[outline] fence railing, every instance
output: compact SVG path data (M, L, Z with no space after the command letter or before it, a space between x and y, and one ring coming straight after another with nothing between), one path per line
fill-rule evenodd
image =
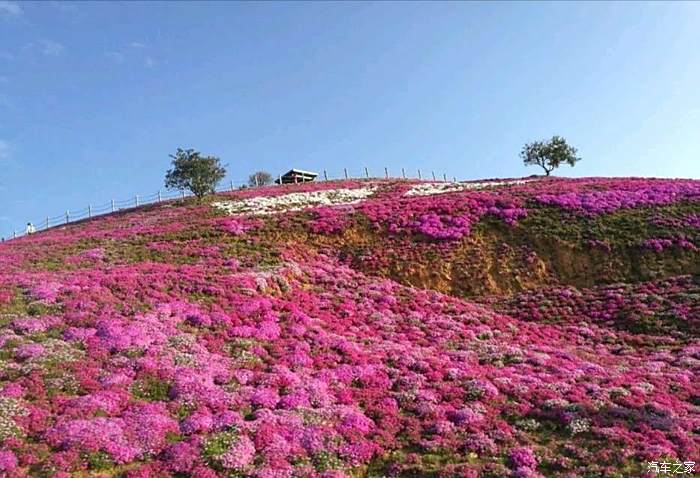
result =
M120 200L112 199L107 202L94 205L90 204L79 210L67 209L64 213L53 216L46 216L35 222L28 222L25 228L19 230L15 229L9 237L2 237L2 241L14 239L30 234L46 230L55 227L91 218L150 204L177 199L181 199L192 196L192 193L159 190L155 193L143 195L136 194L129 198ZM359 175L353 175L352 171L346 168L337 176L331 175L327 170L323 170L318 180L323 181L349 179L413 179L448 182L447 174L436 175L434 171L426 171L416 170L415 175L401 167L401 175L393 175L388 167L384 167L381 175L371 175L369 168L364 167ZM257 177L252 185L247 181L224 180L216 189L216 193L227 192L250 187L254 188L265 186L257 183ZM452 176L451 181L457 182L456 178ZM281 174L278 178L281 186Z

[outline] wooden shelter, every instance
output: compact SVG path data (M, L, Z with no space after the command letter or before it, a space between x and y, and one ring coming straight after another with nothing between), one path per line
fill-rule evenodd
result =
M314 181L318 175L317 173L298 169L291 169L286 173L280 176L274 183L281 184L291 184Z

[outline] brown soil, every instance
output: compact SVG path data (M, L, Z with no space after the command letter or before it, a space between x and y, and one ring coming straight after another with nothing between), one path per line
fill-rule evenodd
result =
M298 231L285 240L301 243L348 260L353 267L367 273L388 277L401 283L463 297L477 297L489 295L510 295L524 290L557 284L584 287L617 282L635 282L662 278L675 275L700 273L700 256L697 252L672 250L657 253L632 247L611 252L569 243L553 238L532 235L521 227L493 226L475 232L447 250L440 250L431 243L414 237L402 241L400 237L391 238L362 226L352 226L337 235L313 235ZM384 258L381 264L377 265L367 258Z

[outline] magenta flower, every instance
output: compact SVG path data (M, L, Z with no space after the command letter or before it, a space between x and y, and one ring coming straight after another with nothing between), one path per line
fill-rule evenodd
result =
M220 462L224 468L232 470L243 470L253 461L255 454L255 445L247 436L241 436L233 446L225 453L220 458Z
M342 413L342 418L337 428L341 433L348 434L359 434L363 435L369 433L374 427L374 422L359 411L348 410Z
M6 473L14 471L18 465L18 461L15 455L12 451L6 451L0 450L0 472L4 472Z
M276 390L271 388L262 388L255 390L251 398L251 402L253 405L258 407L273 408L278 404L280 398Z
M533 469L537 467L538 461L535 455L530 448L522 447L510 449L509 456L511 463L515 469L522 469L520 468Z
M15 349L15 357L20 360L26 360L34 358L41 356L44 352L44 348L41 344L35 343L25 344L20 346Z
M265 205L265 217L255 217L252 208L230 216L206 203L150 205L0 243L0 475L16 476L41 470L61 476L122 473L127 477L185 476L215 478L219 476L339 478L381 463L388 477L431 472L446 476L500 476L539 477L537 457L562 476L604 476L635 462L698 456L695 377L700 361L694 332L700 329L699 283L691 267L697 263L699 181L583 178L467 183L333 181L226 193L221 200ZM335 189L364 191L356 203L340 205ZM453 453L453 465L426 461L426 454ZM294 192L315 193L295 196L294 211L274 212Z

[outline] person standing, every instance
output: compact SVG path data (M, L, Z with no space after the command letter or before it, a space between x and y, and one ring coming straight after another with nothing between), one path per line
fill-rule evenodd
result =
M32 234L36 232L36 230L34 226L31 222L28 222L27 225L26 229L26 233L27 235Z

